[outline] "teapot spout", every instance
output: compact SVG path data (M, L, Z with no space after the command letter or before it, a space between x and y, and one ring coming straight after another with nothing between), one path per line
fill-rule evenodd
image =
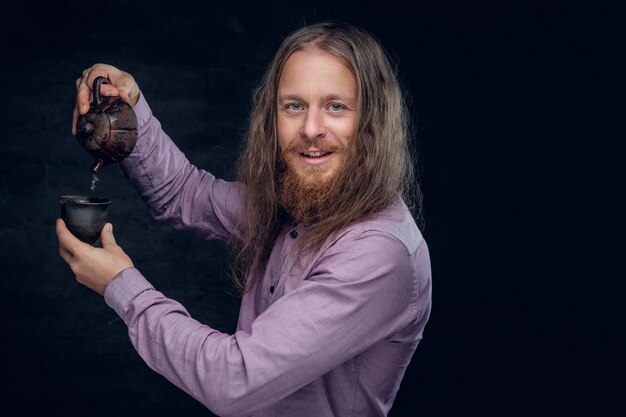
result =
M91 172L94 174L98 174L101 169L104 165L104 161L101 159L96 159L94 162L93 166L91 168Z

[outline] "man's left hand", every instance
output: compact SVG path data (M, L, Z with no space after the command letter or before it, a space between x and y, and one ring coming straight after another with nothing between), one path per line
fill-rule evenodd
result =
M132 261L117 244L113 235L111 223L107 223L102 230L100 238L102 248L95 247L81 241L68 230L62 219L58 219L56 223L56 231L59 242L60 257L68 264L75 275L78 282L103 295L107 286L116 275L123 270L133 266Z

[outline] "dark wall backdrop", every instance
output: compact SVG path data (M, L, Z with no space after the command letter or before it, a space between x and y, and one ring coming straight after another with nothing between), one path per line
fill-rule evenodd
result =
M431 250L434 284L432 317L399 391L391 416L601 415L616 404L623 387L622 360L624 332L623 276L606 266L612 253L596 234L607 214L590 215L607 183L590 179L591 165L603 151L607 159L613 153L602 140L623 141L623 132L606 130L606 120L623 117L624 75L611 71L623 63L622 11L590 5L519 2L464 3L414 2L410 9L398 2L332 2L314 5L300 2L116 1L20 2L2 16L0 61L0 138L0 295L2 384L0 410L4 416L208 416L213 414L144 365L128 341L125 327L99 296L76 283L67 265L60 260L53 223L59 214L58 195L91 193L90 158L69 133L74 99L74 82L83 69L97 62L111 63L133 74L164 128L194 164L229 179L246 123L250 93L283 37L301 25L324 19L341 19L363 26L381 40L396 63L411 100L424 198L425 235ZM183 303L195 318L228 333L235 329L239 300L230 295L224 248L156 223L117 166L104 167L94 193L112 199L109 212L118 242L158 290Z

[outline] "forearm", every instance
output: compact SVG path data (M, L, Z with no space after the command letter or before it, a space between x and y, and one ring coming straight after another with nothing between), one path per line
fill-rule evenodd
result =
M153 115L145 99L142 94L134 109L137 115L139 136L134 150L120 165L148 206L153 217L158 220L165 222L178 229L192 230L207 238L227 239L233 228L233 219L237 204L237 185L216 179L213 175L194 166L161 128L160 122Z
M246 344L247 335L230 335L222 333L193 319L181 304L166 297L151 286L136 269L130 268L122 272L106 289L105 300L122 318L128 327L128 333L132 344L148 366L200 402L213 412L222 416L247 414L268 406L295 389L288 383L278 377L268 379L268 372L257 372L261 358L252 357L240 346Z

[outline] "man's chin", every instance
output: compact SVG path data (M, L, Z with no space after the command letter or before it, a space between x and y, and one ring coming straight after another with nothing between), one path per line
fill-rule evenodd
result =
M330 180L323 178L312 178L301 178L298 185L304 189L320 190L328 187Z
M280 188L281 196L281 203L284 209L299 223L309 223L318 221L320 217L325 217L329 208L333 206L333 198L330 193L332 176L326 175L321 175L321 173L296 173L288 169L281 180Z
M299 185L302 187L312 188L317 189L327 187L331 182L333 178L332 173L325 169L312 169L305 172L300 172L295 174L298 180Z

